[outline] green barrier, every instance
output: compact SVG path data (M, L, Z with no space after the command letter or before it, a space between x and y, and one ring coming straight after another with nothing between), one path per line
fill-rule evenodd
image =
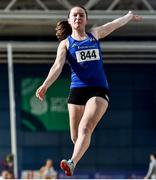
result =
M69 129L69 119L67 107L67 99L69 91L70 81L69 79L65 78L61 78L56 81L48 90L46 94L45 100L42 102L36 98L35 93L38 87L43 83L43 79L39 78L24 78L26 79L22 79L21 86L22 105L21 110L22 124L22 128L23 130L34 131L44 131L59 130L63 131Z

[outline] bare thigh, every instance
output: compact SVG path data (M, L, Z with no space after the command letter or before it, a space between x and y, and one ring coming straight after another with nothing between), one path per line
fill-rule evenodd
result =
M108 102L103 98L99 97L93 97L91 98L90 98L86 104L85 108L81 121L79 125L79 131L80 131L84 130L88 132L89 130L89 133L92 133L94 129L98 123L99 122L106 111L108 106Z
M85 106L81 105L68 104L69 117L70 121L70 128L71 138L74 144L76 142L78 135L78 127L81 119L83 115Z

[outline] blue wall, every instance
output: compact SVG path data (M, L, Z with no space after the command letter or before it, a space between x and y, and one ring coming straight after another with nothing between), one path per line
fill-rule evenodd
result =
M110 86L111 97L109 109L107 112L105 117L96 128L92 138L91 147L79 163L77 167L77 171L81 170L98 171L141 171L146 172L149 160L149 154L154 151L156 151L156 127L155 110L156 66L151 64L149 65L137 65L107 64L105 65L106 72ZM50 67L50 65L23 65L17 64L14 66L15 76L15 88L16 102L17 124L18 146L19 163L20 169L39 169L42 164L44 163L47 158L52 158L55 162L54 167L59 170L59 161L63 158L68 158L72 151L73 146L71 142L69 132L43 132L33 133L23 132L20 128L21 115L20 108L21 104L20 85L21 79L25 77L46 77ZM0 68L1 75L0 78L1 82L0 91L0 97L1 101L0 106L0 117L1 121L0 126L0 161L8 153L10 153L10 133L8 93L7 65L1 63ZM69 67L65 67L62 76L65 75L70 76Z

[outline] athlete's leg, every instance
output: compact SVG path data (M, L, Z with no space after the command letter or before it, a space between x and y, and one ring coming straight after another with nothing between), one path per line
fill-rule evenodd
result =
M69 115L70 121L70 128L71 138L74 144L76 143L78 135L78 127L81 119L83 115L85 106L81 105L68 104ZM73 174L74 168L75 167L72 161L68 161L64 159L64 160L61 161L60 164L61 169L64 170L64 171L67 176L71 176Z
M78 138L76 142L74 147L74 151L71 159L74 163L74 165L76 165L88 148L90 144L91 136L94 129L106 111L108 106L108 102L104 99L100 97L91 97L86 104L84 113L81 120L79 124L78 133Z
M70 121L70 130L72 142L75 144L76 141L78 136L78 127L81 119L83 115L85 106L81 105L68 104L69 117Z

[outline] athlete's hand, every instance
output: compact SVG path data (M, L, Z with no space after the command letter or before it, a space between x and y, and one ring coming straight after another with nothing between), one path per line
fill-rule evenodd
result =
M143 17L138 15L136 15L131 11L130 11L127 13L132 15L132 20L137 21L139 21L143 19Z
M47 87L43 85L39 87L36 92L36 97L40 99L39 100L43 101L45 97L45 94L47 90Z

